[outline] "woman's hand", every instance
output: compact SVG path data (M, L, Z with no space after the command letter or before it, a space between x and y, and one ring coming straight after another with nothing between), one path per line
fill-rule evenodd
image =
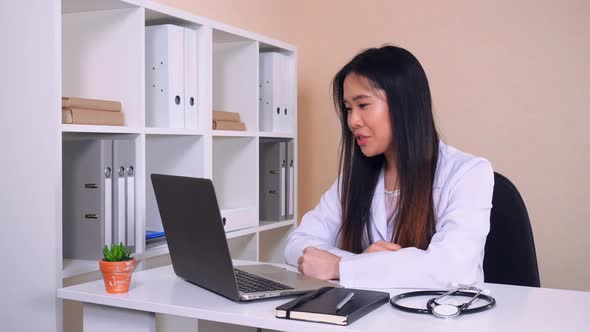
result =
M298 270L304 274L322 280L339 279L339 271L340 257L327 251L311 247L304 248L303 255L298 258Z
M384 251L396 251L402 248L401 247L400 245L382 240L379 240L370 245L363 253L370 253Z

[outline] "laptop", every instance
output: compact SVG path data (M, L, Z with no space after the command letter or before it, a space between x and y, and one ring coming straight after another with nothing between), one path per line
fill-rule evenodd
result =
M233 267L220 212L212 181L207 179L156 174L152 174L151 178L175 274L192 283L237 302L280 297L302 294L322 287L335 285L325 281L319 280L269 264L261 264Z

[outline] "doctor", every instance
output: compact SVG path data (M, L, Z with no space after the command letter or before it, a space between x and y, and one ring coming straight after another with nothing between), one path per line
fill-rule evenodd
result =
M342 126L339 177L321 199L315 209L305 214L298 228L289 236L285 251L286 261L307 275L321 279L339 279L342 286L349 287L388 288L445 288L452 282L468 284L483 281L483 259L485 242L488 233L493 185L493 169L488 161L460 151L440 141L433 119L430 90L425 72L416 58L406 50L391 45L376 49L368 49L355 57L337 73L332 84L334 101Z

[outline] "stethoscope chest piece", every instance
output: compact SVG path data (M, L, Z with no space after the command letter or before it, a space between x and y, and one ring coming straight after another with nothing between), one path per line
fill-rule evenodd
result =
M440 304L432 307L431 310L432 314L437 317L442 318L450 318L458 316L460 314L460 310L457 306L449 304Z

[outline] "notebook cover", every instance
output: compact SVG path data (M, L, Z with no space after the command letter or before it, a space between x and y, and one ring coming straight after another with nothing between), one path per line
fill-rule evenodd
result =
M362 317L380 306L388 302L391 294L384 292L372 291L355 289L339 288L334 288L309 301L301 304L292 309L290 313L290 319L309 321L342 325L347 325ZM276 317L281 318L286 318L286 310L290 305L299 299L295 299L276 308ZM341 309L336 312L336 305L351 292L354 292L354 299L348 303Z

